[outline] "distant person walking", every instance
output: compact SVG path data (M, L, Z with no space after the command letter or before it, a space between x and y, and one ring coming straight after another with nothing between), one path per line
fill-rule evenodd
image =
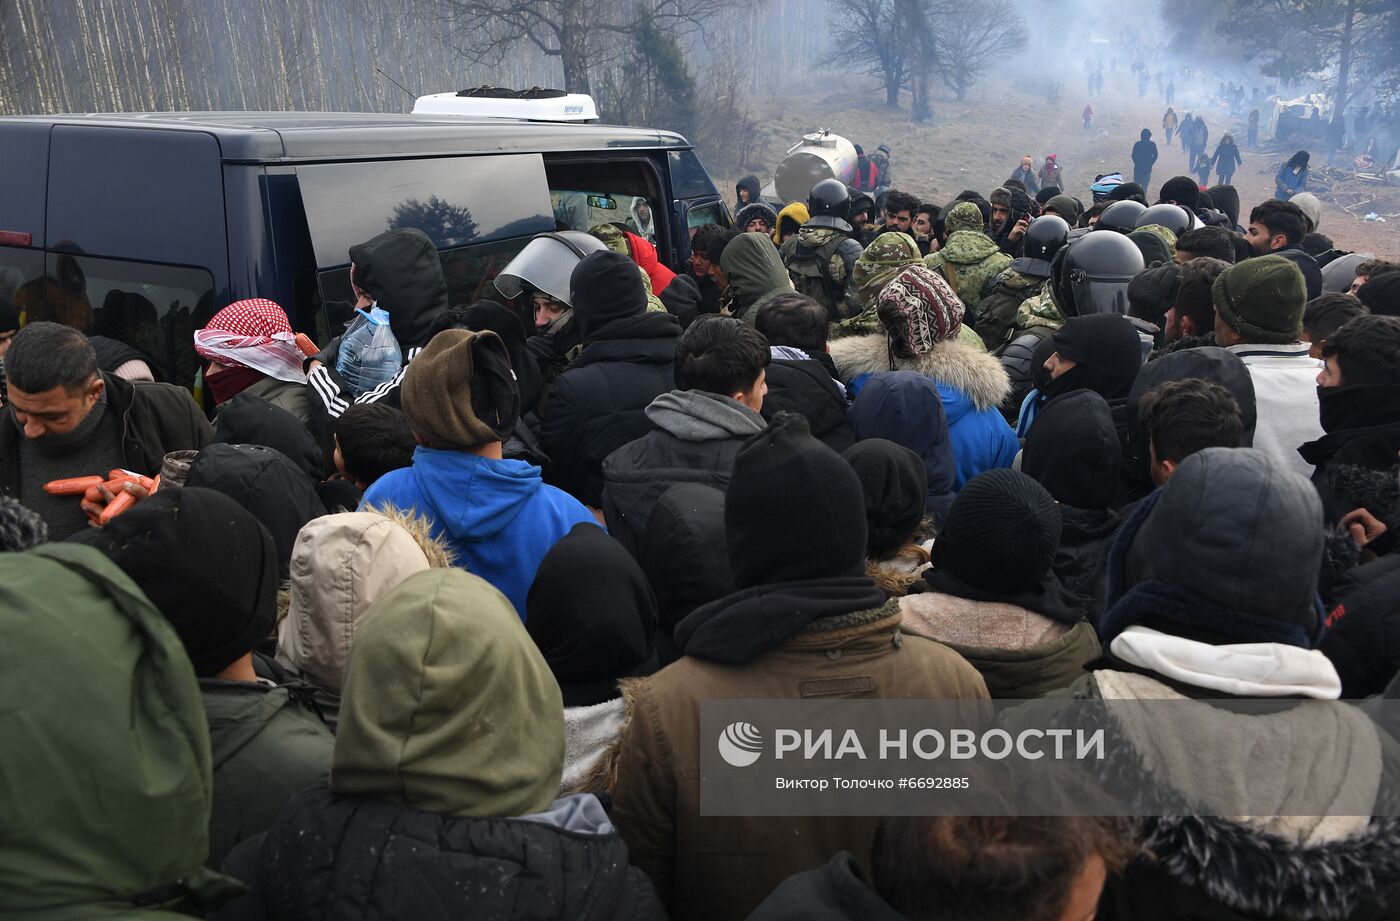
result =
M1151 140L1152 136L1150 129L1144 128L1140 134L1140 140L1133 145L1131 156L1134 167L1134 182L1144 189L1150 188L1153 168L1159 156L1157 145Z
M1051 186L1063 192L1066 188L1063 179L1063 172L1057 161L1057 155L1053 153L1047 155L1038 175L1041 191Z
M1172 138L1179 125L1179 120L1177 114L1171 106L1168 106L1162 120L1162 127L1165 133L1166 144L1170 146L1172 142Z
M1218 175L1218 185L1230 185L1236 168L1242 164L1242 157L1231 133L1226 133L1218 144L1212 159Z
M1093 111L1092 104L1086 104L1082 114L1084 128L1086 131L1092 129Z
M1276 184L1275 198L1286 201L1305 190L1309 172L1309 152L1300 149L1289 160L1282 164L1275 178Z
M1247 148L1252 149L1257 148L1259 125L1259 113L1258 109L1252 109L1248 117L1247 138Z

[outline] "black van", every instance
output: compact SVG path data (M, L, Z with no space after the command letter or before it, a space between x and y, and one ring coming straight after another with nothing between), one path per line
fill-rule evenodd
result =
M198 367L191 336L217 309L242 298L267 296L286 308L294 326L323 344L344 317L327 317L323 303L350 300L347 248L392 227L418 227L436 241L454 305L491 293L490 280L533 235L565 224L581 231L600 221L633 221L651 211L652 238L662 261L680 272L689 256L689 228L731 221L718 192L692 147L680 135L638 128L406 115L254 112L109 114L0 118L0 295L13 300L24 322L47 319L126 342L149 355L161 377L192 387Z

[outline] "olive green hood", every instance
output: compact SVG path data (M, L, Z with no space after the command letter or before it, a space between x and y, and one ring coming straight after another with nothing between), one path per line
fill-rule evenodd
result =
M731 241L724 249L720 259L720 266L728 281L735 316L744 313L761 299L772 293L792 290L791 282L777 250L765 234L743 233Z
M949 236L946 243L938 252L944 260L963 265L971 265L999 253L999 248L994 240L981 231L972 230L956 231ZM1007 265L1011 260L1007 257Z
M357 628L347 660L331 778L334 792L388 800L426 811L455 816L512 817L544 811L558 794L564 758L563 696L551 672L508 600L487 582L456 568L415 573L369 608Z
M204 870L212 792L210 742L194 670L174 629L121 570L96 549L72 544L52 544L24 553L0 554L0 726L4 760L0 786L0 916L44 919L172 917L159 909L196 909L239 887Z

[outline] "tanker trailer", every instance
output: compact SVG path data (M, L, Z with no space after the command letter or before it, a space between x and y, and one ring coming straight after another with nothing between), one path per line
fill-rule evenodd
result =
M857 161L854 144L845 138L824 129L804 136L802 140L790 149L775 171L774 180L762 190L761 198L780 206L795 201L805 202L813 185L825 179L835 178L848 185L854 181Z

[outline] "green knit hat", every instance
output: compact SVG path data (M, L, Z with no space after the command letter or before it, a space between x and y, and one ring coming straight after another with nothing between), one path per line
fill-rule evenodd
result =
M984 228L983 214L976 204L969 202L960 202L948 214L945 220L945 225L948 233L966 230L981 232Z
M1298 341L1302 330L1302 320L1306 299L1305 281L1300 269L1284 256L1269 255L1249 259L1226 269L1215 281L1212 291L1214 306L1221 318L1248 342L1264 344L1284 344Z

